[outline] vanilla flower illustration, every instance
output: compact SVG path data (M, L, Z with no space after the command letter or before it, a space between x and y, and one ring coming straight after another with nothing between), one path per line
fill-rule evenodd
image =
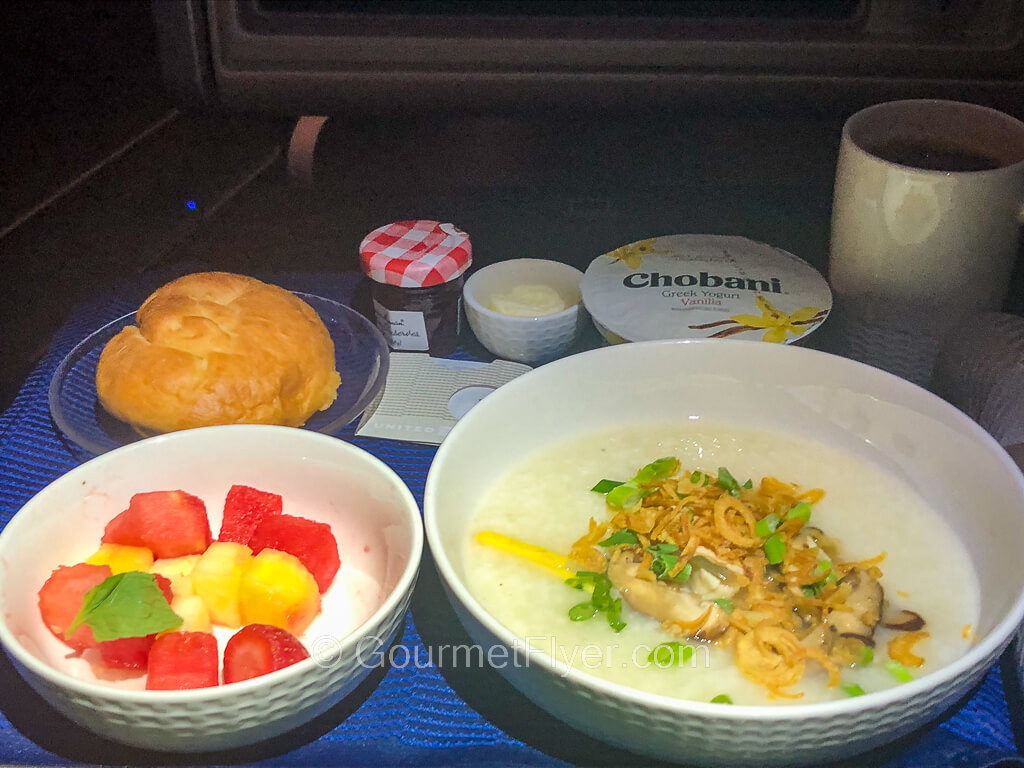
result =
M773 307L765 297L759 294L754 299L762 312L761 316L742 314L732 316L728 318L741 326L745 326L744 330L765 329L763 341L776 343L780 343L786 340L788 332L798 336L803 334L809 321L816 319L822 310L815 307L802 307L789 315Z
M606 254L610 258L621 261L630 269L639 269L642 265L642 256L657 253L666 253L666 251L660 251L656 250L654 245L656 238L649 238L626 245L620 247Z

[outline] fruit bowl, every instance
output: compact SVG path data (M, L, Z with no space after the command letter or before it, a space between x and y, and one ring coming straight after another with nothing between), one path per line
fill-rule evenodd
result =
M274 426L236 425L189 430L145 439L97 457L54 481L30 500L0 533L0 640L21 675L53 708L101 736L130 745L174 752L195 752L238 747L279 735L308 721L341 700L374 669L365 648L387 648L401 626L415 582L422 549L422 530L417 503L400 478L377 458L345 442L306 430ZM238 483L281 494L285 513L329 524L338 542L341 567L329 589L322 596L322 610L301 637L311 657L269 674L230 684L192 690L147 691L141 678L109 679L55 638L43 623L37 602L37 591L58 565L78 564L95 552L107 522L126 508L132 495L149 491L183 489L204 500L214 538L219 531L223 504L229 488Z

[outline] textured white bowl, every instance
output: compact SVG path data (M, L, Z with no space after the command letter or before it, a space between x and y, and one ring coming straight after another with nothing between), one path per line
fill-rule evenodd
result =
M203 428L154 437L106 453L65 474L34 496L0 533L0 641L26 681L56 709L92 731L113 740L140 747L178 752L193 752L241 746L272 737L305 723L343 698L372 671L376 648L386 649L403 620L415 582L422 550L422 529L417 504L407 487L388 466L364 451L327 435L283 427L243 425ZM323 610L302 638L312 657L270 675L228 685L187 691L141 691L141 679L114 685L95 680L87 663L76 657L45 628L37 608L37 592L56 565L78 563L95 551L106 522L125 507L135 492L181 488L204 498L215 537L226 492L236 482L283 494L285 512L330 523L338 541L342 564L334 583L323 596Z
M714 705L648 694L594 677L539 651L499 669L513 685L545 709L581 731L634 752L695 765L748 766L816 764L863 752L906 734L942 713L975 685L1004 648L1024 614L1024 559L1019 556L1024 536L1024 478L1009 456L975 423L936 396L890 374L850 360L800 347L733 341L653 341L602 348L556 361L510 382L481 402L460 421L439 449L427 478L424 511L428 542L451 601L470 635L485 648L499 644L521 654L528 645L488 613L466 586L463 555L469 522L484 491L512 465L570 435L641 423L683 421L694 418L744 423L758 429L795 432L874 458L905 476L948 523L963 543L978 575L982 600L974 646L954 663L909 683L859 697L822 703L772 707Z
M586 323L587 313L582 304L580 291L581 271L569 265L554 261L538 259L515 259L493 263L479 270L468 279L464 287L463 296L468 321L475 335L486 348L501 358L533 365L550 361L566 353L573 345ZM490 309L494 296L524 284L549 286L559 293L569 306L561 312L533 317L518 317L501 314Z

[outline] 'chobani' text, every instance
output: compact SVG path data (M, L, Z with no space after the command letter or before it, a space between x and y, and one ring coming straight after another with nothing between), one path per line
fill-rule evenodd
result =
M724 277L701 271L698 275L686 274L672 275L655 272L633 272L623 277L623 285L628 288L662 288L674 286L683 287L698 286L708 288L725 288L761 292L782 293L779 277L766 280L738 277Z

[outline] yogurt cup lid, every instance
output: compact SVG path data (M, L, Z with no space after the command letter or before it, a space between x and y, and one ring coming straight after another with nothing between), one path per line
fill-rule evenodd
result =
M359 247L360 262L364 272L375 282L410 288L434 286L451 281L463 274L471 263L471 243L468 235L453 224L427 220L412 220L391 223L378 228L366 235Z
M789 252L736 235L668 235L637 241L595 258L588 268L581 283L582 299L597 328L611 341L634 341L682 338L739 338L787 344L808 334L825 320L832 306L832 293L821 273Z

